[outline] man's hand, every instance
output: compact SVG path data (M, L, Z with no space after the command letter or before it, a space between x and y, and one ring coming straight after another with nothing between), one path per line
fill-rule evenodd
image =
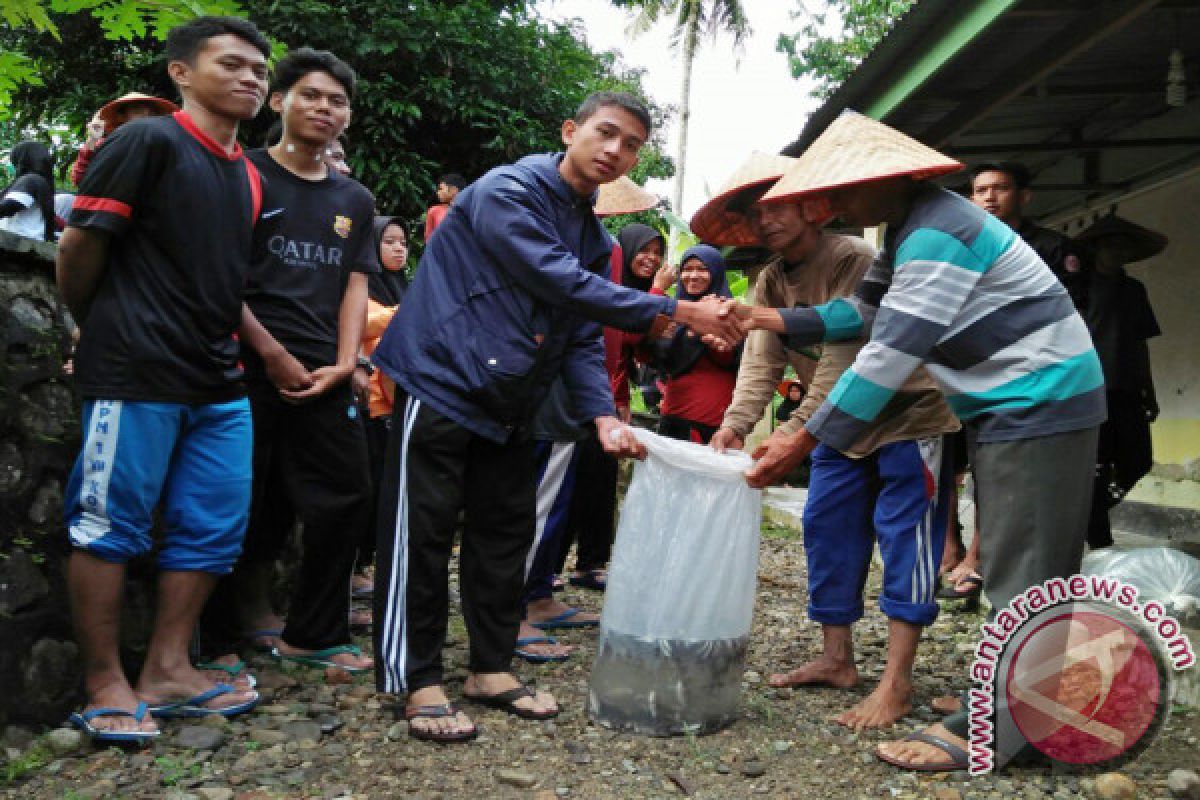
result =
M268 378L275 387L281 391L290 390L301 390L312 386L313 378L306 368L293 356L281 347L269 356L263 357L264 366Z
M362 406L366 407L369 402L369 385L370 377L365 368L356 365L352 375L352 390L355 397Z
M280 394L285 401L296 403L302 403L314 399L349 379L353 370L353 366L347 367L327 366L316 369L310 373L311 384L306 388L293 390L281 389Z
M765 488L780 480L803 461L812 451L819 442L807 430L803 429L798 434L787 434L777 429L751 456L758 462L744 474L749 487L761 489Z
M604 451L616 458L632 457L642 460L646 457L646 449L634 435L631 429L615 417L597 417L594 421L597 431L598 439Z
M704 341L715 349L730 349L744 339L748 329L744 326L739 315L724 311L727 304L707 299L698 302L682 301L677 302L674 320L687 327L700 336L705 337Z
M617 412L619 420L623 423L627 425L630 423L632 418L631 407L627 405L617 405Z
M731 429L726 427L721 427L713 436L708 445L718 453L724 453L727 449L740 450L744 447L744 440Z

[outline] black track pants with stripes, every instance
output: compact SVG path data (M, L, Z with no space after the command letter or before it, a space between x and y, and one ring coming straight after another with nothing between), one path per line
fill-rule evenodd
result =
M442 652L447 631L449 559L461 515L460 586L464 618L469 638L469 670L474 673L507 672L519 628L524 562L532 542L535 512L536 458L531 439L498 444L473 433L414 398L398 393L381 486L375 580L375 633L377 686L381 692L404 693L443 683Z

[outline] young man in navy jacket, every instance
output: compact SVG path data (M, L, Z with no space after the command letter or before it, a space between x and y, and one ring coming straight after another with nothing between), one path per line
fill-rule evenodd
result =
M447 625L447 568L460 511L465 512L461 556L461 593L470 646L465 697L528 718L548 718L559 711L551 695L527 689L508 671L519 625L524 560L531 542L535 483L535 455L528 422L555 377L561 374L578 415L595 424L600 440L614 456L638 455L641 447L617 419L604 363L601 324L633 331L659 332L673 319L702 333L722 327L736 340L743 332L720 317L716 305L680 302L615 286L600 275L610 255L610 240L591 209L597 187L621 176L633 166L650 130L650 117L637 99L616 92L591 95L561 130L566 153L531 156L493 170L460 193L429 245L404 305L382 339L373 359L398 384L393 425L382 493L375 598L377 681L380 691L408 694L406 713L413 737L457 742L475 736L474 723L449 703L443 688L441 653Z

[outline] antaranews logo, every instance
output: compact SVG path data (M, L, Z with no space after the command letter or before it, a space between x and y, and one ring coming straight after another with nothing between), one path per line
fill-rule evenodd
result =
M1195 666L1195 654L1179 623L1156 600L1140 604L1136 587L1107 576L1077 575L1049 580L1020 594L983 627L971 673L973 685L968 693L970 774L979 775L1004 765L1029 746L1055 761L1085 769L1110 769L1135 757L1150 744L1169 714L1171 673Z

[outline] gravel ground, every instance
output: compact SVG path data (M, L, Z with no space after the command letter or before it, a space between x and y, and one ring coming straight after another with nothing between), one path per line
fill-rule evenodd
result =
M857 660L868 683L859 690L778 691L765 685L767 674L816 654L820 632L806 621L803 552L796 532L770 526L764 528L758 602L743 695L743 718L729 729L711 736L659 739L617 734L589 724L584 710L595 632L563 631L559 638L580 648L567 664L538 666L518 662L518 674L555 693L564 711L557 720L539 723L520 721L498 712L468 707L483 733L468 746L439 746L411 740L391 712L392 699L376 695L368 679L331 685L320 672L299 667L282 669L262 656L251 657L265 699L256 713L231 721L167 722L164 736L148 749L91 751L73 732L55 731L29 744L8 732L8 761L0 770L0 796L27 798L200 798L210 800L285 798L450 798L485 789L492 798L655 798L685 795L700 798L1005 798L1134 796L1108 793L1108 782L1040 769L1018 769L979 779L902 773L876 760L870 752L875 742L895 737L895 731L856 735L831 721L831 717L864 696L882 669L886 627L875 605L879 575L872 574L868 616L856 627ZM945 612L927 634L918 660L916 710L895 729L904 733L935 718L927 709L931 697L962 688L979 614ZM1156 743L1121 772L1137 785L1137 797L1168 797L1167 772L1200 767L1200 715L1175 712ZM453 617L448 655L452 696L460 690L466 653L461 617ZM599 611L599 594L568 590L567 601Z

